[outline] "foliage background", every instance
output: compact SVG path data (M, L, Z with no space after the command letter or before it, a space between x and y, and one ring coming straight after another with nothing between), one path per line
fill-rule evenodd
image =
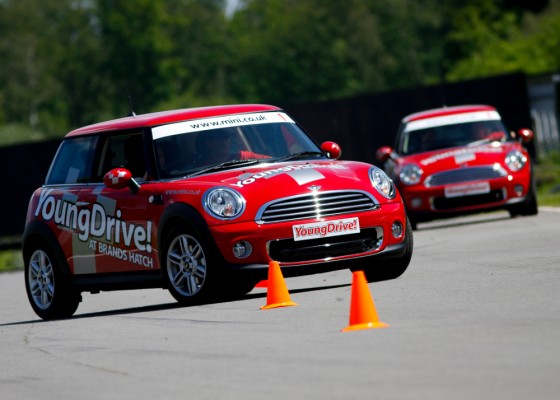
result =
M560 0L343 0L240 0L234 14L226 13L227 0L0 0L0 144L63 136L68 130L94 122L127 115L130 111L127 88L135 111L141 113L164 109L237 102L263 102L283 106L433 84L445 81L456 81L518 71L534 74L557 72L560 66Z

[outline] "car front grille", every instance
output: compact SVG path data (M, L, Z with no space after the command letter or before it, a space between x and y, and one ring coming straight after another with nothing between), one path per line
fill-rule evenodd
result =
M274 260L280 262L302 262L316 260L324 260L328 258L340 256L360 254L378 249L381 245L383 240L383 231L379 226L374 228L367 228L356 234L314 239L302 241L295 241L292 239L282 239L269 242L268 247L269 256Z
M455 169L434 174L426 178L425 183L425 187L431 187L449 184L472 181L494 179L503 177L507 175L507 173L501 166L497 165L495 166L469 167Z
M371 195L366 192L356 191L334 191L332 192L326 192L309 194L285 198L265 204L259 211L256 218L256 223L269 223L307 219L315 219L330 216L344 214L352 214L358 212L373 210L378 208L379 204Z

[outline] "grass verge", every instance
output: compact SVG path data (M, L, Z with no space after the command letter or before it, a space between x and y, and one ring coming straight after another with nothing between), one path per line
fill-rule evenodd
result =
M535 168L536 172L538 199L538 204L545 206L553 206L560 207L560 152L555 151L539 158L539 162Z

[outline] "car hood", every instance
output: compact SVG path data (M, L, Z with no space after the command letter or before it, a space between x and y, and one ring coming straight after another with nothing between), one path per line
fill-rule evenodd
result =
M478 145L450 148L400 157L398 163L401 167L407 164L415 163L422 168L425 177L440 171L453 169L461 167L467 167L487 165L493 165L497 162L504 166L505 157L511 150L522 150L521 146L516 142L509 142L503 143L493 142L493 143Z
M379 204L401 201L399 193L393 200L388 200L379 194L373 186L369 177L369 171L373 166L366 163L351 161L320 160L316 161L289 162L283 163L263 163L253 166L224 170L173 182L173 192L178 193L194 194L203 197L205 192L214 187L225 187L233 189L240 193L246 201L246 209L241 220L254 218L259 209L266 203L283 198L319 192L336 191L360 191L367 192L376 199Z
M221 185L235 189L244 195L258 194L259 197L272 199L309 192L309 187L322 191L359 188L370 192L375 191L372 187L368 172L372 166L365 163L349 161L327 161L290 162L284 163L263 163L253 166L224 170L185 180L186 181L197 181L201 183L207 183L212 186Z

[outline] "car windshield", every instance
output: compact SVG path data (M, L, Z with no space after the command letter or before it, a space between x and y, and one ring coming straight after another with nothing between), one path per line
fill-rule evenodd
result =
M399 154L406 155L436 150L446 148L470 145L474 145L498 141L499 142L512 140L501 120L487 120L453 124L449 124L409 130L405 128L401 133L397 149Z
M160 178L172 178L193 175L262 162L272 162L289 159L325 157L317 145L291 120L285 114L281 114L283 118L267 118L272 122L261 122L253 124L240 124L235 126L236 117L233 126L207 129L207 123L194 121L165 125L153 129L154 147L157 168ZM232 121L232 116L222 117L230 119L225 122ZM210 126L222 124L214 121Z

